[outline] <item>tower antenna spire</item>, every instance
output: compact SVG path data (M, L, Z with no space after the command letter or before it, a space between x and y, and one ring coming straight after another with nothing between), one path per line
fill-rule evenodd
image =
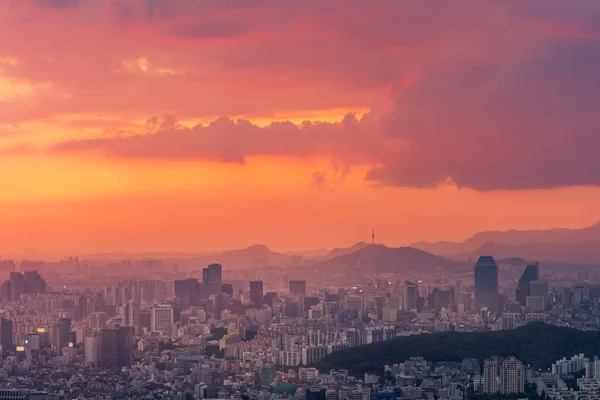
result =
M372 245L376 244L375 243L375 236L374 229L373 227L372 234Z

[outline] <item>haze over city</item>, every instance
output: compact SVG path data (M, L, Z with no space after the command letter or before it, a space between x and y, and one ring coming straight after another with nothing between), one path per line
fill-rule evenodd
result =
M0 0L0 400L600 400L600 0Z
M575 7L564 1L539 2L469 1L431 5L425 2L373 1L169 1L5 0L0 5L0 211L2 254L18 255L29 249L52 256L112 251L205 251L235 249L261 242L281 252L350 245L368 236L374 226L381 240L392 247L418 241L463 240L482 230L582 228L599 220L598 112L598 98L596 1L582 1Z

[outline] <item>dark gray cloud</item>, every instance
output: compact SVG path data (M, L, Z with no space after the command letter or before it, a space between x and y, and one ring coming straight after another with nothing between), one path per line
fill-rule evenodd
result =
M59 9L64 10L77 7L84 0L32 0L33 2L42 7L47 7Z

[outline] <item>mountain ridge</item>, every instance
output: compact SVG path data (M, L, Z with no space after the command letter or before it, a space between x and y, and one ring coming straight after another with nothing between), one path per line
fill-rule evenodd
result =
M345 254L322 261L317 264L318 266L342 268L351 267L370 268L375 272L395 272L420 271L428 270L433 271L438 267L447 268L458 268L464 265L455 261L449 260L415 248L409 247L401 247L397 248L389 247L379 244L369 245L351 253Z
M554 228L546 230L539 229L529 230L486 231L480 232L461 242L456 242L442 241L433 243L422 241L411 244L411 246L431 253L439 256L454 257L466 257L474 255L487 244L494 243L501 245L517 246L534 245L545 245L558 244L563 245L581 243L591 243L600 244L600 221L592 225L581 229L559 228ZM517 257L530 258L523 254L505 254L506 257Z

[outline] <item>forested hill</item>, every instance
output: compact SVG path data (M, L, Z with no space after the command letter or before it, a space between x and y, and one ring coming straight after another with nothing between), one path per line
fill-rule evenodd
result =
M596 355L600 355L600 332L586 332L537 322L512 330L489 332L445 332L396 338L388 341L347 349L331 354L317 365L323 371L340 368L348 369L351 375L359 376L367 372L381 375L386 364L400 363L411 357L420 356L432 362L445 361L460 361L464 358L471 357L481 359L493 356L515 356L526 365L530 364L539 368L548 368L558 359L582 353L591 358Z

